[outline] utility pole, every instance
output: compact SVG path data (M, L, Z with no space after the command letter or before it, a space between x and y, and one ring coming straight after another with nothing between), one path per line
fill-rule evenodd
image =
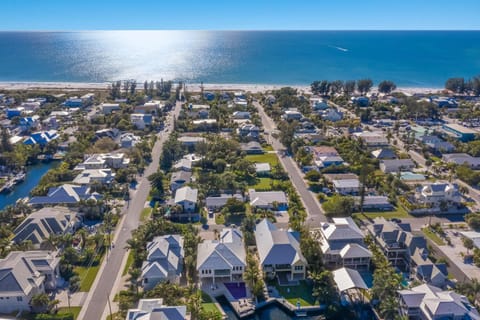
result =
M113 318L111 306L109 296L110 295L106 294L107 296L107 301L109 309L110 316L110 320L113 320Z

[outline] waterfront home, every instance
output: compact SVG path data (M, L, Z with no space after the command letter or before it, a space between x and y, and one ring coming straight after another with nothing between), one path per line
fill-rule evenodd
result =
M197 270L199 279L203 283L207 280L211 280L213 284L219 281L243 281L242 276L246 267L246 253L244 244L243 233L238 228L224 228L220 233L218 240L206 240L198 244L197 255Z
M95 192L91 192L90 188L87 186L81 186L70 184L66 184L56 187L51 187L48 191L47 196L37 196L33 197L29 200L29 204L36 206L62 205L72 205L79 204L80 201L92 200L96 201L101 199L101 195Z
M260 131L259 127L250 123L245 123L241 125L240 125L236 132L242 137L246 137L254 139L257 139L259 136Z
M218 196L211 196L206 198L205 201L207 209L212 210L223 208L227 203L228 199L234 198L238 200L243 202L244 200L243 196L240 194L222 194Z
M179 171L192 171L192 161L189 159L182 158L173 165L173 169Z
M111 114L112 112L121 110L120 104L118 103L102 103L102 104L100 107L101 112L105 115Z
M133 133L128 132L123 134L120 137L120 146L123 148L133 148L137 143L141 142L141 138L140 137L133 134Z
M308 264L300 249L299 234L292 231L280 230L267 219L264 219L257 224L254 232L261 266L264 273L270 278L278 277L279 284L287 284L291 281L304 280L306 276L306 269Z
M443 202L450 204L460 204L462 198L458 188L458 185L450 183L433 183L424 185L416 190L415 197L416 202L424 204L428 204L438 206Z
M179 235L167 235L163 236L157 236L152 241L147 243L146 250L147 259L143 263L141 269L141 277L142 285L145 290L151 290L160 282L179 283L183 268L184 252L183 243L184 245L184 238Z
M178 138L178 142L179 141L184 145L188 147L193 147L197 145L198 143L207 141L205 139L205 138L197 136L182 136Z
M456 123L447 123L442 126L443 131L447 134L459 140L459 141L466 142L474 140L479 133L478 131L463 126Z
M368 287L363 279L361 275L357 270L343 267L332 272L333 279L336 285L337 289L339 293L346 293L352 299L359 299L359 295L355 294L349 295L349 291L354 290L356 291L361 290L368 290Z
M247 143L241 143L240 145L240 149L247 154L263 154L264 152L263 148L262 148L261 144L255 141L251 141Z
M37 248L52 235L61 235L75 231L80 225L80 218L76 212L64 207L46 207L33 212L25 218L25 219L14 231L13 242L19 244L25 241L30 241Z
M85 155L85 160L81 163L75 167L75 170L81 170L102 169L107 168L118 169L126 167L130 163L130 159L126 158L124 153L108 153L104 154Z
M29 138L26 139L23 143L26 145L34 145L38 144L40 146L45 146L50 142L58 138L59 136L57 130L50 130L48 131L44 131L32 133Z
M464 153L453 153L449 154L445 154L442 156L442 160L447 163L450 163L458 165L466 165L472 169L480 169L480 157L472 157L471 155Z
M329 222L321 223L319 244L323 254L323 259L326 266L331 268L346 267L361 270L368 270L370 265L370 261L372 254L366 247L364 240L364 236L362 232L355 223L351 217L346 218L333 218L331 223Z
M382 149L378 149L371 152L371 155L375 158L380 160L387 159L396 159L397 157L395 153L392 149L388 148L380 148Z
M198 198L198 189L186 186L180 188L176 190L175 195L174 202L176 205L180 205L185 213L191 213L195 212Z
M131 122L134 127L139 130L144 130L147 126L152 125L153 121L153 117L152 114L147 114L135 113L130 115Z
M288 200L286 194L282 191L270 191L258 192L251 188L248 192L250 201L250 205L254 208L266 209L269 210L284 211L288 209Z
M29 312L31 308L30 302L33 296L43 293L52 291L56 289L58 283L62 283L59 269L60 259L55 252L43 251L15 251L9 253L4 259L0 259L0 314L9 314L21 311Z
M170 181L170 189L173 193L174 192L178 189L191 181L192 173L189 171L184 171L180 170L182 171L176 171L172 173Z
M303 118L303 116L299 111L295 110L285 110L282 116L283 119L288 121L291 120L299 120Z
M309 100L313 111L320 111L325 110L329 108L329 106L327 102L324 98L316 97L311 97Z
M426 284L423 284L412 288L398 291L400 309L399 311L401 315L412 319L438 320L443 319L469 319L476 320L480 319L480 315L474 306L470 304L469 300L464 296L450 290L446 291L434 286Z
M396 173L406 171L410 171L414 169L415 167L415 163L410 159L394 159L390 160L384 159L386 160L381 160L379 166L381 171L385 173Z
M335 193L336 192L342 195L355 195L359 193L360 191L361 185L359 180L355 178L356 179L343 179L333 180L332 182Z
M235 111L234 113L233 111L232 118L235 119L250 119L251 117L250 112L246 111Z
M115 176L111 169L84 169L81 173L77 175L73 181L74 184L85 185L90 186L94 184L107 185L111 184Z
M163 305L163 299L140 299L138 303L138 307L134 309L129 309L127 313L126 320L152 320L156 319L161 320L185 320L190 318L187 318L187 310L186 306L167 306Z

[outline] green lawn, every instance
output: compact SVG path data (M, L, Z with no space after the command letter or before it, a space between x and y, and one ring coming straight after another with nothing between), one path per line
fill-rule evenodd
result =
M220 213L216 213L215 218L215 223L218 225L223 225L221 224L227 225L234 224L240 226L245 216L245 214L231 214L226 218L225 219L225 215Z
M142 222L146 222L150 217L152 210L152 208L148 207L146 208L144 208L141 213L140 219Z
M58 308L58 312L61 313L72 313L74 317L74 319L78 319L77 318L80 312L82 307L80 306L77 306L73 307L69 307L71 308L65 307Z
M202 291L202 307L204 311L209 312L214 312L220 314L222 314L221 313L209 295Z
M274 153L264 153L266 154L252 155L248 155L244 158L247 160L257 163L270 163L271 167L272 167L279 163L277 162L279 161L277 155Z
M308 285L305 281L301 281L298 286L279 286L277 282L276 287L280 294L282 296L292 304L296 307L298 300L301 306L310 306L315 305L315 300L312 295L312 286Z
M125 265L124 269L122 273L122 276L124 276L128 274L129 269L133 262L133 254L132 250L129 250L129 251L126 264Z
M403 218L411 218L412 216L408 214L402 206L398 206L395 211L367 211L363 213L364 214L358 212L353 214L355 217L362 220L368 218L373 219L377 217L384 217L385 219L398 218L402 219Z
M274 151L273 147L269 144L264 146L263 145L263 150L268 151Z
M267 191L272 189L271 186L272 179L270 178L257 178L258 183L250 187L256 190L265 190Z
M428 227L427 228L423 228L422 231L425 235L428 238L438 245L445 245L445 242L435 233Z
M80 287L79 291L82 292L88 292L90 289L94 281L99 270L100 266L102 262L103 254L102 255L96 258L91 267L82 266L78 266L74 267L74 272L76 272L80 278L81 282L80 283Z

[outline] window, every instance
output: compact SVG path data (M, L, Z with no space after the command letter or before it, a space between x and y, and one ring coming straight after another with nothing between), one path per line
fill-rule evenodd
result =
M145 278L144 281L145 284L149 283L148 282L148 278Z
M299 265L301 266L296 266L295 265L294 270L298 271L303 270L303 266Z
M20 296L18 296L17 299L18 302L22 302L23 300L24 299Z

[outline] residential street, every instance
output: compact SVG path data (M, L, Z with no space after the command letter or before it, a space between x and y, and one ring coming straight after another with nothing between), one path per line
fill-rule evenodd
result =
M258 110L266 133L268 132L267 140L270 142L277 154L281 163L288 174L294 186L299 194L306 209L308 216L306 222L310 227L319 227L321 222L328 221L319 202L309 190L307 185L303 178L303 175L294 160L290 157L284 155L285 147L276 139L271 135L274 130L276 130L276 126L273 120L265 113L263 107L256 101L252 103Z
M139 183L134 193L131 193L131 199L124 210L125 214L116 230L114 239L115 246L104 260L97 276L78 318L88 320L101 319L102 315L107 307L107 300L110 296L116 280L124 272L121 268L123 259L129 253L125 249L127 242L131 235L132 230L137 229L140 218L140 214L144 206L151 187L147 177L158 170L161 151L164 143L168 138L172 129L174 117L169 117L163 131L158 134L158 138L152 151L152 161L142 176L137 178ZM178 101L172 113L177 117L181 108L181 103Z

